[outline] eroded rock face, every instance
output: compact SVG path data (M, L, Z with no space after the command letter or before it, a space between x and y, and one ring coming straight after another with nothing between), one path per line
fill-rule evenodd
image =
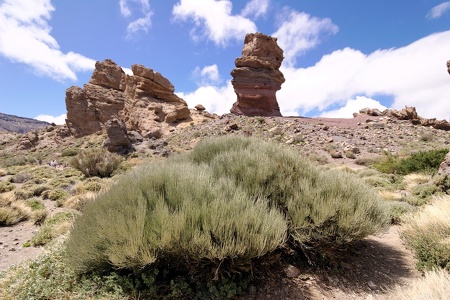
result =
M373 116L383 116L394 119L401 120L406 120L411 121L412 124L416 125L420 125L437 129L449 131L450 129L450 123L445 120L438 120L434 118L429 118L431 119L420 117L418 114L415 107L409 107L407 106L403 109L399 110L391 109L387 109L381 112L377 109L365 108L360 110L359 113L368 115Z
M71 87L66 90L66 98L67 116L66 123L72 134L78 137L91 134L105 128L105 124L111 119L116 118L124 123L126 130L139 132L144 138L157 127L159 128L165 124L176 122L190 118L190 112L185 101L174 94L174 88L170 81L157 72L140 65L132 65L133 76L126 75L120 66L111 60L107 59L102 62L97 62L91 79L83 88L77 87Z
M280 109L276 97L276 92L281 89L281 85L285 80L283 75L279 69L283 60L283 50L277 45L277 39L260 33L255 33L246 35L242 52L242 57L235 60L236 67L231 73L233 78L232 83L237 96L237 100L233 105L230 112L250 116L281 116Z

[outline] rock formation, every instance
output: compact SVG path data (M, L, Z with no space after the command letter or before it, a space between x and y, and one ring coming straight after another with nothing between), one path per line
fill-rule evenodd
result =
M448 61L447 62L447 68L449 75L450 73L450 60Z
M368 115L373 116L383 116L394 119L401 120L409 120L412 124L416 125L420 125L430 127L437 129L449 131L450 129L450 123L445 120L438 120L434 118L429 119L427 118L420 117L417 112L415 107L410 107L406 106L404 109L400 110L391 109L387 109L381 112L377 109L365 108L360 110L359 113Z
M105 124L106 132L108 136L103 145L108 151L113 152L125 153L132 149L132 144L127 134L127 131L124 123L116 118L108 120Z
M277 39L260 33L255 33L246 35L242 52L242 57L235 59L236 68L231 73L233 80L231 81L237 95L237 99L230 111L237 114L241 114L249 116L281 116L280 109L276 97L276 92L281 89L281 85L285 80L283 74L279 71L283 58L283 50L277 45Z
M133 75L126 75L120 66L111 60L107 59L102 62L97 62L92 76L89 82L82 88L74 86L66 90L66 101L67 115L66 124L74 136L79 137L93 133L103 129L108 121L115 118L124 122L126 130L139 132L143 137L147 137L150 132L154 132L156 128L175 122L190 118L190 112L185 101L174 94L174 87L169 81L159 73L138 64L132 66Z

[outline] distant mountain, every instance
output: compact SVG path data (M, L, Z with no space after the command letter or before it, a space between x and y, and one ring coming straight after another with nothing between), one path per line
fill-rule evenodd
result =
M0 113L0 132L2 131L20 133L25 133L34 130L39 130L51 124L43 121L39 121L34 119L21 117Z

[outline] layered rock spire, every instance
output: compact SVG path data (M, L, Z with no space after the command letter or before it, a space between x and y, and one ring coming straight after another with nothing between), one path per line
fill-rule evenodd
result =
M265 35L261 33L251 33L246 35L242 52L242 57L235 59L236 68L231 73L233 78L231 82L237 95L237 99L230 111L233 113L251 116L281 116L280 109L276 97L276 92L281 89L281 85L286 80L279 69L283 60L283 50L278 46L276 38Z

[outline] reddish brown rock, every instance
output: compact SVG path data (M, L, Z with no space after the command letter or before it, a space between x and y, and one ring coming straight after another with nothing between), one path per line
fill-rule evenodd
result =
M174 88L170 81L157 72L140 65L132 65L133 76L125 75L121 67L108 59L97 63L91 79L83 88L77 87L72 87L66 90L66 98L67 116L66 123L72 134L78 137L94 133L104 128L106 123L115 117L124 122L127 131L135 131L145 137L156 127L160 128L162 123L166 124L176 122L190 118L190 112L185 101L174 94Z
M126 128L124 123L116 118L108 120L105 124L105 126L108 137L105 141L103 146L109 151L112 152L125 153L132 149L132 144L128 136Z
M260 33L255 33L246 35L242 52L242 57L236 59L235 63L236 67L231 73L233 78L232 83L237 96L237 100L233 105L230 112L250 116L281 116L280 109L276 97L276 92L281 89L281 85L285 80L283 74L279 71L283 58L283 50L277 45L277 39Z

